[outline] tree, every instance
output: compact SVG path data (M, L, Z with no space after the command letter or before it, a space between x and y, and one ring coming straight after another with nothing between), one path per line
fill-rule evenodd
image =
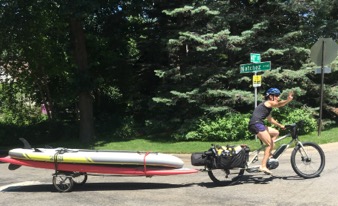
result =
M134 121L149 130L153 128L170 133L183 133L190 130L201 119L215 118L230 113L249 113L253 108L254 98L251 83L251 74L239 74L239 65L249 62L249 53L260 53L263 61L272 61L272 70L263 73L263 86L259 89L259 93L272 86L281 88L286 91L292 89L297 91L297 99L292 106L309 106L314 108L318 106L319 98L318 93L320 78L312 73L315 66L309 59L310 46L320 37L332 37L337 41L337 24L336 19L337 1L297 1L235 0L220 1L206 0L162 1L146 0L142 1L132 0L79 1L61 0L47 1L1 0L0 17L0 51L2 69L13 78L2 89L2 109L8 111L15 115L28 116L23 108L25 100L15 99L18 92L34 103L47 105L49 118L55 122L78 121L80 128L80 139L84 142L90 142L94 137L94 118L98 126L103 122L110 126L123 125L124 119L134 126ZM333 115L338 102L335 81L337 74L334 72L326 77L327 88L324 95L328 97L326 106L327 116ZM335 72L337 61L332 66Z
M75 59L77 66L77 70L80 80L81 84L91 83L87 81L89 77L88 64L87 53L85 35L83 30L83 26L80 20L79 20L74 17L70 19L70 25L74 41L74 53ZM91 90L84 86L80 89L79 96L80 125L80 133L79 135L82 142L89 143L94 137L93 112L93 102L91 94Z
M138 58L138 51L136 40L141 39L138 34L144 29L140 21L143 8L149 7L150 2L126 1L70 1L66 0L44 1L4 1L2 2L1 21L2 28L1 33L4 37L1 42L3 64L11 62L11 68L5 72L11 75L23 92L30 95L33 102L47 104L48 113L55 121L78 120L77 114L79 110L80 138L83 142L90 142L94 137L94 128L93 121L95 113L98 117L107 116L117 117L129 115L135 94L139 89L135 83L139 74L139 70L133 71L137 67L132 65ZM9 96L15 95L13 89L8 91ZM24 71L19 68L26 64ZM70 113L71 117L64 117ZM107 112L117 113L111 115Z
M54 4L40 1L6 1L4 0L0 2L2 6L1 19L1 62L5 73L12 77L6 81L11 82L4 88L10 88L2 90L9 96L14 96L18 93L12 90L14 87L8 85L13 85L17 88L34 102L48 105L47 109L49 117L52 118L51 114L56 114L53 103L59 100L52 94L50 82L58 76L63 73L59 72L60 68L66 68L66 62L64 61L67 57L64 52L64 33L61 38L58 32L64 26L56 14L55 10L56 8ZM60 84L58 88L63 88ZM52 30L56 28L56 32Z
M313 101L313 97L318 98L318 81L314 78L312 70L314 66L309 60L309 46L320 33L315 31L318 23L313 19L325 11L327 18L330 11L323 9L334 8L332 2L321 6L311 2L271 1L259 0L257 1L191 1L181 6L163 11L169 16L168 25L172 35L168 38L169 66L160 70L156 73L162 80L162 84L158 93L153 99L156 104L156 111L161 111L171 118L164 119L166 125L171 125L175 128L188 128L191 121L208 116L221 115L225 112L249 112L252 108L253 99L251 81L251 75L239 74L239 65L249 62L249 53L261 53L263 61L272 61L272 71L263 73L263 86L260 90L261 94L268 87L279 87L286 91L292 89L297 91L297 100L294 104L299 106L305 104L315 107L317 101Z

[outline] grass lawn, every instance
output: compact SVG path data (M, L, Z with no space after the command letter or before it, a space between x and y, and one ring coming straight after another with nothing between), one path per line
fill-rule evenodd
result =
M195 141L177 142L164 140L163 138L155 139L156 138L149 139L145 138L129 139L121 139L117 140L112 138L111 140L100 140L96 141L94 145L89 146L85 146L75 140L69 141L62 141L50 143L46 143L41 145L37 145L30 141L31 147L45 147L45 144L47 144L53 147L77 148L82 149L110 150L144 151L155 152L169 153L182 154L186 153L187 154L195 152L202 152L208 150L212 144L225 146L226 145L234 145L247 144L252 151L260 147L260 141L255 139L249 140L244 140L236 142L205 142ZM318 144L322 144L334 142L338 142L338 127L322 131L320 136L318 136L316 131L310 134L304 135L299 137L302 142L310 141ZM275 148L277 148L280 143L289 142L292 138L288 138L276 144ZM23 147L19 141L17 147ZM1 149L13 149L11 148L0 148Z

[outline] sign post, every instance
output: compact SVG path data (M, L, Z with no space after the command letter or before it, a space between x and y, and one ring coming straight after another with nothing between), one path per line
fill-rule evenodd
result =
M240 73L254 73L253 78L253 84L255 95L255 108L257 105L257 87L260 87L261 85L261 76L256 74L258 73L257 72L265 71L267 70L271 70L271 63L270 61L264 62L260 62L260 54L251 53L250 56L250 60L252 63L245 64L241 64L240 67Z
M260 54L254 53L250 53L250 62L252 63L245 64L241 64L240 67L240 73L254 73L252 80L253 85L254 89L255 101L255 109L257 106L257 101L258 103L257 96L257 87L260 87L261 85L262 79L261 75L257 75L257 72L265 71L267 70L271 70L271 62L269 61L265 62L261 62L261 58ZM257 140L257 136L255 136L256 141Z

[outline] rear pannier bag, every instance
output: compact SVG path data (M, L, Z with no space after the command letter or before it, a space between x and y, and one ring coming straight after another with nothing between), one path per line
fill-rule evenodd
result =
M230 168L236 168L234 167L244 168L246 163L246 153L244 149L243 149L238 152L238 153L233 156L231 163Z
M218 156L216 158L216 168L219 169L230 169L232 161L233 156L228 152L223 152Z
M239 147L227 146L226 149L221 152L218 156L216 160L216 164L218 169L225 169L240 168L244 168L248 157L247 157L250 150L248 147Z
M191 164L194 166L205 166L206 162L206 158L207 159L205 154L203 153L205 152L200 152L196 153L192 153L191 158Z

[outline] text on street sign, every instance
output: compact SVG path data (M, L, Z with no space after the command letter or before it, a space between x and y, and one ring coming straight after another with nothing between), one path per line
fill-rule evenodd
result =
M260 54L254 53L250 53L250 62L255 63L260 63L261 62L261 58Z
M249 73L263 71L270 70L271 68L271 62L269 61L267 62L255 63L245 64L241 64L240 67L240 73Z

